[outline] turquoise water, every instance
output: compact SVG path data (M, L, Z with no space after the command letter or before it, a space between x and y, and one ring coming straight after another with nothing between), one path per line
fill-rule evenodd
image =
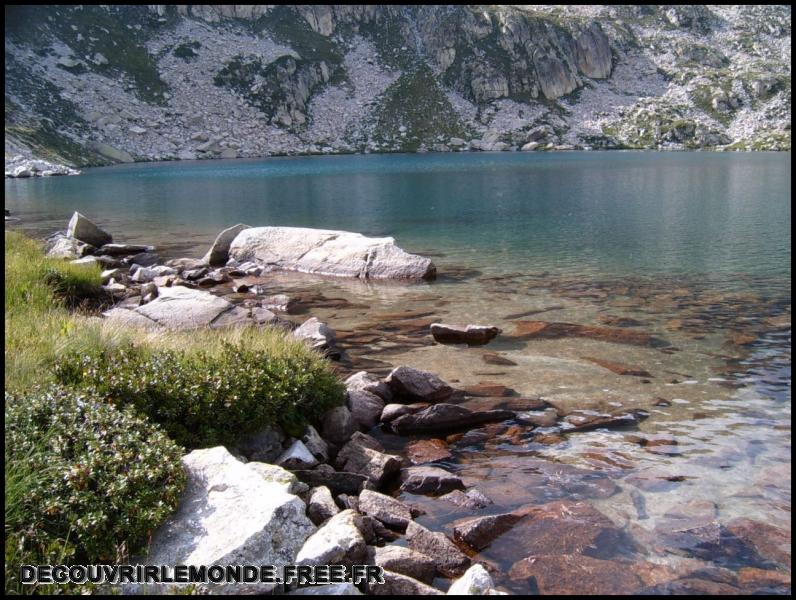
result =
M777 557L755 555L750 545L716 529L749 518L791 540L791 263L790 154L642 153L596 153L380 155L142 164L87 170L82 176L6 181L6 206L18 220L6 224L40 236L64 227L73 210L81 211L123 241L155 244L163 256L201 256L220 229L235 223L333 228L394 237L404 249L433 256L441 276L434 284L400 285L271 273L257 284L294 298L302 310L286 317L298 323L311 314L332 325L350 362L340 368L384 374L399 364L433 371L459 389L483 383L506 385L521 396L544 398L563 413L578 410L605 412L643 408L650 417L633 430L600 430L543 440L548 431L510 422L473 431L475 438L446 439L452 457L442 464L495 500L488 513L556 500L585 500L634 540L633 561L672 570L693 583L646 588L678 594L720 576L738 586L723 592L784 591L757 581L742 585L732 578L746 565L790 573ZM658 348L584 337L516 339L524 321L537 319L648 333L670 345ZM510 577L514 561L528 553L521 530L498 538L476 557L495 567L496 582L514 592L534 592L525 579ZM494 324L505 332L483 349L434 344L427 328L433 322ZM405 497L427 511L418 522L450 534L453 520L474 515L432 498ZM594 358L648 372L649 377L626 376L594 363ZM408 440L374 430L391 450L400 451ZM610 540L596 543L596 554L620 561ZM641 448L637 436L674 440L657 448ZM683 535L679 512L688 515L689 534ZM509 361L497 364L486 359L489 352Z
M282 158L262 160L208 161L128 165L88 170L80 177L6 180L6 206L30 227L59 229L75 209L105 225L118 237L188 248L205 246L220 229L231 224L303 226L357 231L372 235L392 235L409 250L445 253L447 260L494 272L547 271L585 275L660 273L721 273L790 274L790 154L642 153L595 153L394 155Z

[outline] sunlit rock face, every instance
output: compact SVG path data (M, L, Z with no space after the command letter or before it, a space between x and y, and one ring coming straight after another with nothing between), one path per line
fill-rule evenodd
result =
M9 11L6 46L6 154L26 160L41 156L55 166L47 172L67 172L60 164L78 166L138 161L260 157L269 155L407 151L536 150L591 148L669 148L786 149L790 148L790 12L786 6L559 6L241 5L49 7L47 18L22 5Z

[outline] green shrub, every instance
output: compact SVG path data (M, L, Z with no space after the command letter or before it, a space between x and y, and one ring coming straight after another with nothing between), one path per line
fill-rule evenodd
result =
M202 351L152 350L130 345L87 355L69 354L58 360L55 369L56 378L62 383L87 388L114 405L132 405L136 410L162 426L175 441L189 448L204 447L233 442L242 435L277 423L290 433L299 434L305 423L317 421L328 409L343 403L343 388L327 362L311 351L300 352L268 353L241 341L237 343L222 342L220 348L213 353Z
M6 593L37 591L20 585L17 578L20 564L74 564L118 562L143 549L150 533L176 508L186 479L180 461L182 450L157 427L127 408L120 410L87 394L50 386L19 396L6 394L5 413ZM56 591L49 587L38 591Z

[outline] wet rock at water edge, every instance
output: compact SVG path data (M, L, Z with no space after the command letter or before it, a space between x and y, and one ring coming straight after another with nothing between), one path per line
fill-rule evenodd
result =
M313 316L292 332L293 337L306 342L311 348L322 351L331 356L333 355L339 357L340 353L335 346L336 341L335 332L327 325Z
M447 501L457 506L470 510L477 510L493 504L492 500L475 488L471 488L464 492L458 489L450 492L439 497L439 500Z
M648 333L625 329L591 326L561 322L533 321L519 321L510 337L520 340L547 339L558 339L568 337L584 337L608 342L656 348L671 346L668 342L654 337Z
M463 490L465 487L461 479L457 476L443 469L437 467L423 466L415 466L402 469L401 474L401 491L413 494L428 494L437 495L444 494L453 490L458 489Z
M480 551L486 548L498 537L509 530L517 523L525 517L527 513L521 510L512 512L473 518L469 518L455 522L453 526L454 540L465 544L474 550Z
M452 396L454 390L437 376L432 373L407 367L398 367L391 372L385 380L393 394L395 402L401 401L407 403L420 401L437 402L446 400Z
M516 560L518 556L524 556L585 554L598 558L612 558L635 550L635 544L628 534L619 528L607 517L587 502L555 501L543 505L531 506L523 509L525 517L500 536L500 545L492 544L490 551L494 559L511 559Z
M336 464L344 471L364 475L376 487L383 485L391 476L397 473L401 465L401 457L385 453L383 447L371 437L356 431L352 436L351 440L341 449L336 458Z
M431 531L413 521L409 523L406 533L406 541L411 549L434 558L439 572L448 576L461 576L470 565L470 560L445 534Z
M466 325L466 327L449 325L438 323L432 323L430 327L432 335L437 342L444 344L466 344L471 346L480 345L485 345L502 332L499 328L492 326Z
M484 423L507 420L514 416L514 412L505 410L473 411L458 405L440 403L429 407L417 413L402 416L392 421L390 425L393 430L401 435L421 433L436 433L461 429Z
M281 270L365 279L433 279L436 275L436 268L429 259L408 253L396 246L393 238L369 238L357 233L314 229L285 227L257 227L243 230L234 239L229 247L229 256L240 261L252 261Z
M608 560L603 560L579 554L542 554L528 557L515 563L509 573L510 578L519 582L533 581L533 587L541 594L574 595L613 594L630 594L640 592L645 586L643 581L634 571L632 564Z
M427 403L418 403L413 405L397 404L387 404L382 411L381 422L385 423L389 423L401 416L421 411L429 406Z
M73 238L96 247L100 247L113 241L112 236L100 228L79 212L75 212L72 217L68 225L66 233L67 237Z
M374 491L368 490L363 490L359 497L359 512L366 514L375 518L388 527L404 531L411 520L412 516L410 508L402 502L396 499Z
M436 565L434 559L426 555L406 547L398 546L384 546L370 549L369 563L399 574L407 576L427 584L432 584L436 572Z

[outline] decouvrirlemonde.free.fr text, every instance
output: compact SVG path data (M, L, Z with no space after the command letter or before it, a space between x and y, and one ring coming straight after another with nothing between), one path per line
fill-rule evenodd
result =
M281 567L273 565L211 565L207 566L185 565L104 565L23 565L20 570L21 583L29 585L38 584L108 584L112 585L139 584L280 584L303 586L352 582L356 586L364 582L372 584L383 584L383 568L372 565L353 565L349 567L341 565L286 565Z

